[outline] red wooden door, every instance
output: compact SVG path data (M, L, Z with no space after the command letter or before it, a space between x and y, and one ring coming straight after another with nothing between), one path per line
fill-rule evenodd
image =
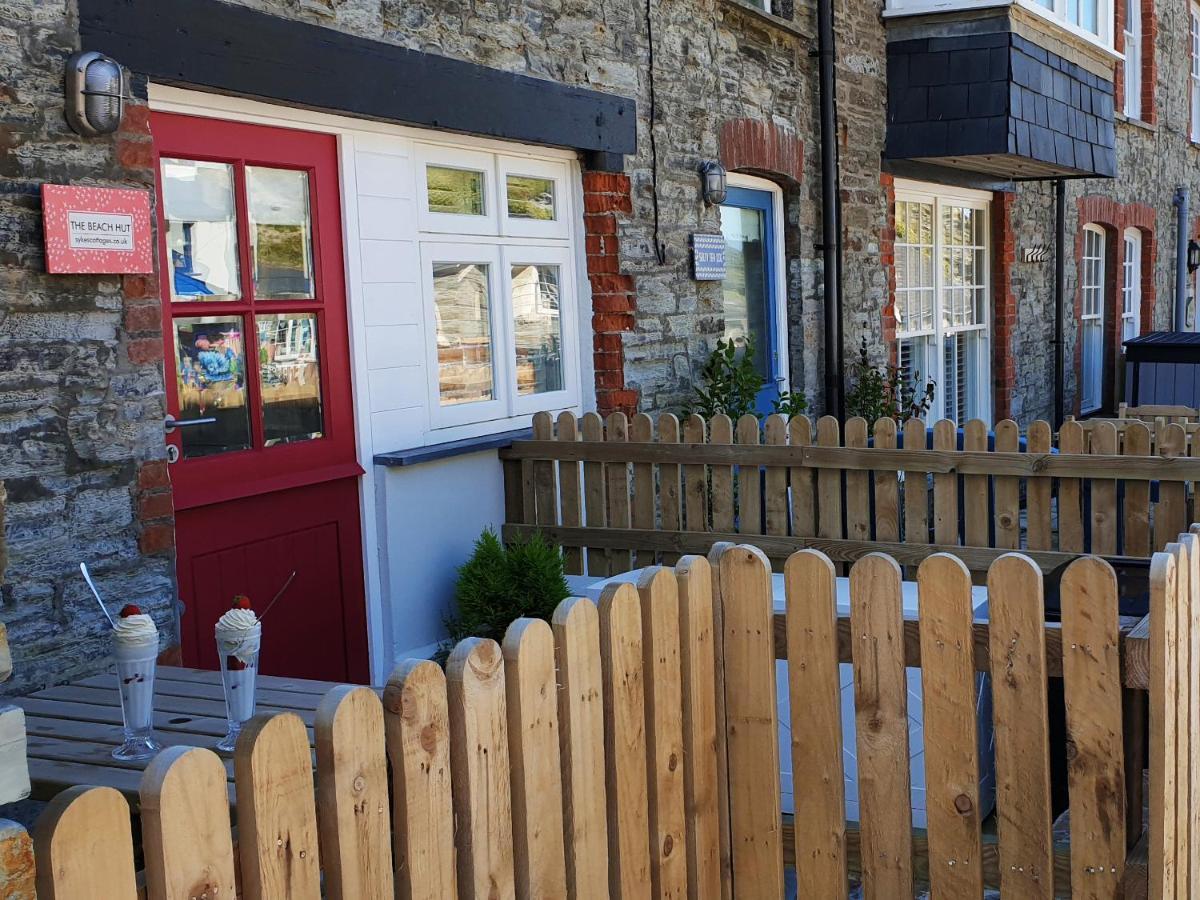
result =
M185 663L210 668L218 665L212 628L235 594L246 593L260 612L294 570L297 578L263 624L261 668L265 673L339 680L368 679L367 641L356 462L341 238L336 141L333 136L156 112L151 121L158 167L159 233L168 412L168 452L175 500L178 580L184 608L181 637Z

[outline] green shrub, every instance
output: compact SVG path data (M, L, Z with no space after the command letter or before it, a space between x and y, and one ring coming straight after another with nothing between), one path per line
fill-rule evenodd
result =
M445 620L449 638L443 655L447 654L454 644L467 637L490 638L499 642L513 620L523 617L540 618L549 621L557 605L569 595L560 549L547 541L539 534L504 545L492 530L488 529L477 540L471 557L459 568L455 592L455 614Z
M754 367L755 349L752 339L747 336L740 354L734 339L720 339L700 373L701 383L694 388L692 399L682 412L685 418L694 413L709 421L717 413L725 413L735 424L743 415L752 414L761 419L756 407L756 399L765 382ZM774 412L789 418L803 414L809 406L804 391L784 392L773 401Z
M860 416L872 424L880 418L892 418L899 423L909 418L923 418L927 415L935 394L935 382L929 378L918 393L918 387L921 383L921 374L914 370L908 377L896 365L874 366L869 362L865 336L860 348L860 357L852 371L853 385L846 397L846 412L849 417Z

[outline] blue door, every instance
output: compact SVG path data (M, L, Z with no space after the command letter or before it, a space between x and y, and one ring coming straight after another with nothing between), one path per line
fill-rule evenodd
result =
M753 347L755 368L765 383L757 398L757 410L762 413L772 413L774 401L779 397L783 368L778 352L778 320L775 300L776 280L779 276L775 254L775 195L769 191L730 187L721 211L721 225L726 247L726 274L724 285L725 338L734 340L740 351L748 345Z

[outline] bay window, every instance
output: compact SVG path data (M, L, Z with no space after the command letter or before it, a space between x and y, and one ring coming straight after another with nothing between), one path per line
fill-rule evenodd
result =
M1011 0L1007 2L981 3L976 0L886 0L884 17L978 10L982 6L1017 6L1030 11L1083 38L1111 49L1114 43L1114 0Z
M907 379L919 392L930 379L936 384L930 418L949 418L961 423L973 418L990 419L989 212L989 194L898 181L895 214L895 308L898 364Z

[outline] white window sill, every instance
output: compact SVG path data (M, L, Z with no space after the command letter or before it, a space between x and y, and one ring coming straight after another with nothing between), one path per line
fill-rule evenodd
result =
M1133 127L1151 133L1158 133L1158 125L1146 122L1139 118L1130 116L1119 111L1115 113L1116 121L1127 126Z

